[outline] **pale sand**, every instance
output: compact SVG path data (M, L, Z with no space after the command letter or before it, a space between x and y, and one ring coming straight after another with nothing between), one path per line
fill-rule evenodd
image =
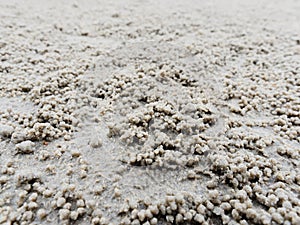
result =
M94 0L82 1L8 1L0 0L0 224L231 224L300 224L300 51L300 1L291 0L283 1L250 0L244 1L204 1L200 0L176 1L98 1Z

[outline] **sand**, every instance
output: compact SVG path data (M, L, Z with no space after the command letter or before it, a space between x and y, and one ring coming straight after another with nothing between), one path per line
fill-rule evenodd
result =
M142 224L146 225L165 224L300 224L300 22L300 2L294 0L278 1L256 0L236 1L222 0L152 1L148 0L104 1L100 0L74 1L0 0L0 224Z

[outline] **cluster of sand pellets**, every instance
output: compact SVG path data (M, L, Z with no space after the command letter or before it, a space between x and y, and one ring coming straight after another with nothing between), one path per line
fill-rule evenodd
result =
M246 1L136 1L105 1L99 0L77 1L33 1L0 1L0 48L0 225L52 224L149 225L193 224L214 225L228 224L299 225L300 221L300 44L299 16L300 4L295 1Z

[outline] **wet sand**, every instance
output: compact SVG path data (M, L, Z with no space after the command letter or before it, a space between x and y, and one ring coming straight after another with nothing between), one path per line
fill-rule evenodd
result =
M300 2L291 0L283 1L220 1L169 1L104 1L100 0L76 1L8 1L0 0L0 224L132 224L136 225L175 224L300 224L300 51Z

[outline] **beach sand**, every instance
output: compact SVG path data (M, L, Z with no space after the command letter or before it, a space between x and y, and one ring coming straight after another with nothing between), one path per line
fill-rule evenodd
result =
M124 224L143 225L168 224L273 224L300 225L300 12L300 1L217 0L209 1L200 0L172 1L144 0L108 1L98 0L76 1L0 0L0 224Z

